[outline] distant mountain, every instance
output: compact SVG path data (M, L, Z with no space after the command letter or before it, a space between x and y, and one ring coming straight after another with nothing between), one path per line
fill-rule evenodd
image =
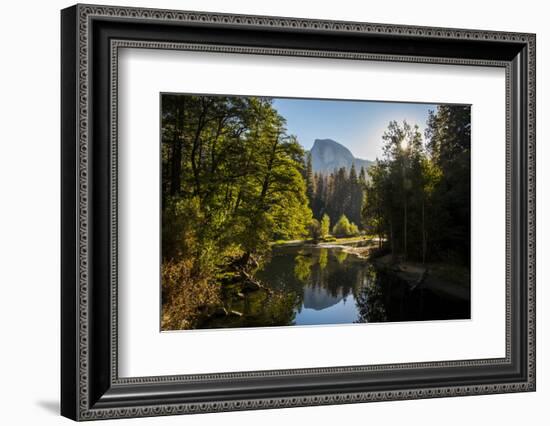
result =
M323 310L332 306L338 303L343 299L342 290L339 290L335 296L328 292L322 287L316 287L304 286L303 304L304 308L319 311Z
M357 158L356 159L348 149L339 143L331 139L316 139L311 150L310 151L312 159L313 172L329 173L336 169L343 167L349 169L354 163L358 174L362 166L366 169L376 162Z

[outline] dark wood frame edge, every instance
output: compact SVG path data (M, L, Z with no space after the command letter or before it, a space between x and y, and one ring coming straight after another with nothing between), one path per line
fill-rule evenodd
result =
M534 202L535 38L533 34L522 34L277 18L78 5L62 11L61 69L62 107L61 116L62 138L61 148L62 274L61 303L62 339L61 413L76 420L312 405L395 399L405 399L535 390ZM112 330L110 322L109 203L110 185L109 138L109 41L120 38L165 42L220 43L228 45L400 55L404 54L426 58L462 58L466 61L483 59L508 62L510 71L511 90L510 99L511 163L508 177L511 181L511 248L509 267L513 283L512 292L510 359L485 365L435 366L431 365L403 366L396 365L369 372L333 371L270 372L251 377L163 378L147 378L124 382L112 377ZM86 49L90 104L91 110L82 111L82 49ZM89 26L89 37L82 33L83 19Z

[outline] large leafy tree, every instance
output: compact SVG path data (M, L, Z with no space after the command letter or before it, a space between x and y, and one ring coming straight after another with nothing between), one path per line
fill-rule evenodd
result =
M269 251L269 242L275 239L301 238L305 236L312 217L307 198L307 186L304 177L304 151L294 136L287 134L284 118L277 113L269 98L247 97L164 95L162 99L162 254L165 262L185 262L190 265L196 276L214 276L236 261L241 260L244 268L255 266Z
M445 253L449 256L459 257L463 262L469 262L470 252L470 193L471 179L470 175L471 135L471 111L469 106L453 105L440 105L438 109L430 114L426 131L427 147L435 165L439 168L441 174L439 183L434 187L434 198L438 204L437 208L439 212L437 220L441 224L439 233L435 234L433 242L441 253Z
M386 232L388 225L388 218L391 213L385 197L387 193L385 186L389 183L387 166L379 161L377 164L369 168L369 175L370 179L364 183L365 195L362 212L363 223L369 233L378 236L378 247L382 249L382 242L386 237Z
M425 262L429 259L468 263L470 242L470 108L465 106L442 105L430 113L424 140L417 127L406 123L390 122L383 136L383 158L368 170L362 214L364 225L382 240L387 240L394 256L398 255L405 259L411 258Z

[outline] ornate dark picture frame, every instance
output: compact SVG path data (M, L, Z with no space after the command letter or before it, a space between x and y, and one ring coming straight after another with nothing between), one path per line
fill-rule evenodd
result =
M499 393L535 390L535 35L531 34L298 19L84 5L77 5L61 11L62 89L62 185L62 276L61 303L62 337L61 414L75 420L84 420L330 404ZM117 355L117 82L117 52L120 47L172 49L318 57L501 67L506 70L507 149L506 180L506 354L505 358L421 363L354 366L196 375L118 378Z

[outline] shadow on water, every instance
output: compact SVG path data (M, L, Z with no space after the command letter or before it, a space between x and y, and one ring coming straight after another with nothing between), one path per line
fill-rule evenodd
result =
M256 327L269 326L334 324L459 319L470 319L470 297L461 297L420 285L415 287L397 276L379 268L369 261L348 253L340 247L282 247L274 249L271 260L255 275L267 289L243 294L236 287L226 286L223 293L224 305L229 315L210 318L198 328Z

